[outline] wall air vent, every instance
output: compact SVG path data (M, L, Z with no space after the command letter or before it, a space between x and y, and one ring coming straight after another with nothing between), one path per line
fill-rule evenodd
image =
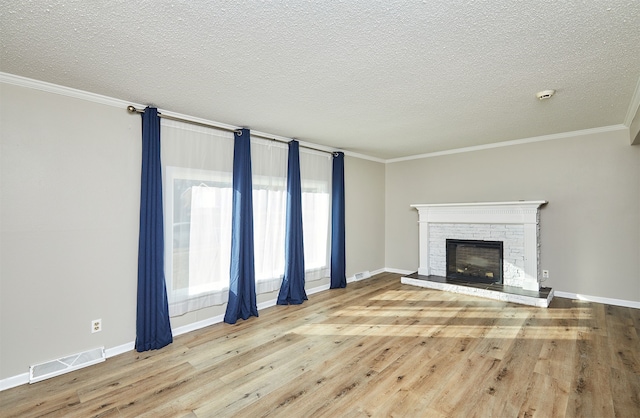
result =
M29 383L34 383L75 370L105 361L106 357L104 347L100 347L65 357L39 364L30 366L30 370Z
M369 271L363 271L365 272L360 272L355 274L354 279L354 281L358 281L364 279L372 277Z

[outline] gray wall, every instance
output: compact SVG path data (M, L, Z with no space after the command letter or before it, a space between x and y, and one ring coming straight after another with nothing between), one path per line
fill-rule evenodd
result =
M0 356L0 380L27 373L31 365L101 346L112 348L131 343L135 338L135 326L141 143L140 117L129 115L123 106L113 106L23 87L0 83ZM384 164L348 157L345 162L347 222L347 274L384 267ZM196 311L172 319L172 327L186 326L224 313L225 305ZM90 320L102 318L103 332L90 334ZM307 289L327 284L328 279L307 283ZM274 293L259 296L258 303L275 298Z
M140 184L140 118L128 115L125 110L26 88L0 84L1 191L0 254L0 379L28 372L28 366L99 346L113 347L135 340L135 325L138 221ZM90 320L102 318L103 332L90 334Z
M544 284L559 291L640 302L640 146L630 146L628 132L616 131L491 149L386 164L386 267L416 271L419 264L417 212L409 204L528 200L546 200L550 203L541 209L541 268L550 270L550 277Z
M373 271L385 268L385 232L384 228L385 218L385 164L346 156L345 161L345 193L346 245L347 249L346 272L348 278L362 271Z

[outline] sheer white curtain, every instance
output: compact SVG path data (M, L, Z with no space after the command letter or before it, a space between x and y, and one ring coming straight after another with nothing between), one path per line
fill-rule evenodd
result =
M286 208L286 190L288 145L254 138L251 143L251 148L253 192L254 234L254 244L256 283L256 290L258 294L274 291L279 289L284 272L284 255Z
M330 229L332 158L331 154L300 148L300 162L302 193L303 231L305 262L305 280L310 281L330 276L330 241L329 237Z
M256 290L257 294L278 290L284 274L285 251L285 232L287 188L288 145L256 138L252 142L253 201L254 213L254 242L256 277ZM303 216L303 229L305 253L305 280L315 280L329 276L329 249L331 172L331 154L301 148L300 156Z
M233 133L162 119L161 134L163 177L165 248L165 272L170 316L180 315L193 310L227 302L228 298L231 228L233 146Z
M229 277L230 265L230 246L225 244L231 241L231 224L232 192L231 188L212 187L205 185L191 186L191 210L189 268L189 285L191 293L200 294L207 292L220 291L228 287L228 281L223 279Z

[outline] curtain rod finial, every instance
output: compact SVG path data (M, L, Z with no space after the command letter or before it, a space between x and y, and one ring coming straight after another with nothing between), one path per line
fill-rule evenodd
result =
M128 106L127 107L127 111L130 113L136 113L137 111L137 110L134 106L130 105Z

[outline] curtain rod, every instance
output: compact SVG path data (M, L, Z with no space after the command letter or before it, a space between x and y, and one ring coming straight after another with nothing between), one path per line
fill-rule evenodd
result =
M163 114L158 111L158 116L165 119L177 121L191 124L204 127L218 129L236 133L240 132L240 128L232 128L205 123ZM288 144L290 141L281 140L276 138L264 135L250 133L252 134L249 135L261 138L274 141L281 143ZM132 105L127 106L127 111L132 114L135 113L143 114L145 109L138 109ZM337 152L327 151L303 145L299 145L300 147L325 153L329 153L336 157Z

